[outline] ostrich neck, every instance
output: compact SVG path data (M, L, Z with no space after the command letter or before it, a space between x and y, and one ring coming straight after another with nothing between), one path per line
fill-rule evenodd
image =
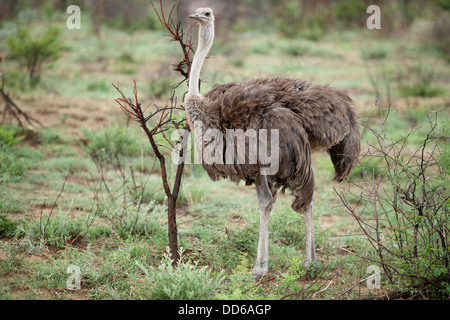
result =
M214 25L212 24L207 26L200 25L199 34L199 42L198 46L197 51L194 57L193 62L191 69L189 81L189 90L188 94L191 96L200 96L199 88L200 74L202 66L207 55L213 43L214 37Z

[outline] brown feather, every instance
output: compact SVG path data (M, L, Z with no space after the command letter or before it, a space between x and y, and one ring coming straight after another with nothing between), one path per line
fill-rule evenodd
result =
M314 176L311 164L311 150L322 148L328 150L335 169L335 179L340 182L346 179L354 167L360 153L360 137L356 111L353 102L344 91L326 85L314 84L301 80L285 78L262 78L239 83L231 83L215 86L203 97L187 97L187 111L188 121L192 129L194 121L201 121L204 128L220 129L224 138L226 129L241 129L245 131L249 129L279 129L280 160L278 173L268 177L269 185L274 196L279 188L291 190L295 198L292 208L297 212L303 213L312 202L314 190ZM260 173L261 163L252 165L247 162L243 164L203 164L204 169L213 180L227 178L236 182L244 180L247 185L252 184ZM200 137L196 137L197 143L203 143Z

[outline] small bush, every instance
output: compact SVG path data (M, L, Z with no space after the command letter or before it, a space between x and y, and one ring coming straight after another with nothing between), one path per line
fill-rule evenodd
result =
M316 41L320 40L325 34L328 29L328 25L326 19L320 15L315 15L304 19L304 22L301 28L300 36L305 38L309 40Z
M228 230L228 237L229 241L228 246L230 247L234 247L235 249L245 253L253 253L256 248L257 239L257 235L255 232L256 226L250 225L252 226L247 227L243 229L232 229Z
M367 5L364 1L358 0L348 0L346 1L338 1L334 6L334 10L336 18L344 27L359 27L363 25L363 21L367 20L366 8L367 10Z
M61 144L65 142L65 140L61 135L61 133L57 130L47 128L43 130L39 136L39 140L41 143L48 144Z
M150 95L156 97L154 98L159 98L169 96L173 86L173 79L165 76L160 75L155 77L151 80L149 82L149 93Z
M8 126L0 126L0 147L4 146L7 147L13 147L20 143L25 137L24 135L19 135L20 130L21 129Z
M173 265L173 260L171 260L168 254L164 254L163 260L158 267L153 267L147 268L138 262L136 262L141 269L145 273L144 282L144 287L141 283L140 279L135 279L137 285L133 288L138 294L141 299L163 300L200 300L211 299L219 288L223 280L223 276L220 274L215 277L207 267L199 267L197 262L193 264L180 260L176 266ZM182 251L179 255L182 256Z
M20 130L16 128L12 127L4 126L0 126L0 182L5 182L14 181L21 177L27 168L27 164L26 160L22 157L15 147L26 137L19 135Z
M141 148L139 142L130 132L127 128L118 126L117 125L106 129L104 129L96 133L92 132L90 129L85 130L85 135L90 141L87 146L90 153L97 158L104 160L118 155L125 156L136 156L140 154Z
M275 17L277 28L285 37L290 38L302 37L310 40L317 41L324 35L328 27L328 23L324 13L318 12L311 14L305 14L305 13L300 2L296 1L289 1L281 6L279 10L276 10Z
M31 86L35 86L39 83L41 76L42 68L44 64L56 61L60 56L64 49L59 38L61 33L60 28L53 26L48 29L40 38L32 34L31 30L23 28L18 30L17 34L10 36L7 40L7 44L12 54L12 57L18 61L22 67L27 70L29 77L29 82Z
M70 218L70 211L65 212L59 212L53 217L49 214L42 215L39 220L26 221L17 228L17 236L26 236L36 241L43 241L45 245L53 245L59 248L64 248L67 242L75 239L85 232L86 220L82 218Z
M11 237L15 235L16 229L18 225L18 222L13 221L9 220L6 216L2 215L0 217L0 237Z
M402 96L405 97L434 97L440 95L443 91L439 88L433 87L429 82L425 81L420 81L420 82L409 84L400 84L399 86L399 90Z
M350 178L364 178L367 176L375 178L379 177L383 174L384 170L381 166L381 159L377 158L378 159L373 159L365 157L361 159L360 164L356 166L350 175Z
M367 49L362 50L361 57L362 55L363 60L383 60L387 58L388 54L387 50L381 46L378 45L378 46L366 48Z
M15 91L18 90L23 90L23 89L26 85L26 75L21 71L23 70L9 70L3 73L4 83L8 84L8 88Z
M413 96L414 97L434 97L439 95L442 93L442 89L434 86L433 81L434 71L426 69L422 66L418 65L420 66L409 67L403 72L399 74L398 84L398 88L402 96L407 97Z
M233 273L227 275L227 283L226 290L218 291L217 298L221 300L244 300L261 299L259 300L268 299L277 299L280 297L272 297L265 291L262 296L259 289L263 286L255 286L255 279L251 272L251 264L246 253L239 256L239 261L237 265L233 269Z
M24 173L27 167L25 160L21 159L17 159L16 154L12 153L10 149L0 147L0 182L6 182L15 181L21 177Z
M104 92L108 91L109 87L105 81L101 80L97 81L93 81L88 83L87 88L88 91L100 91Z
M311 55L312 50L310 46L304 44L291 42L286 46L281 48L281 52L290 56L295 57L299 57L307 55Z
M368 174L354 185L356 190L348 191L355 195L359 195L360 206L356 207L349 204L349 198L340 193L341 200L346 204L346 209L354 216L369 242L378 256L370 261L377 261L382 268L385 279L389 282L389 286L399 292L400 296L422 298L448 298L450 286L449 260L450 256L448 230L449 222L449 201L448 190L449 180L446 173L445 152L437 138L445 135L448 130L438 131L437 113L431 119L431 128L416 149L410 150L407 143L416 132L411 132L406 138L398 140L386 136L384 132L371 131L377 138L377 142L370 146L370 153L375 163L382 162L385 171L381 179ZM389 126L387 121L383 127Z
M159 223L158 219L165 215L166 209L163 205L155 205L154 201L150 203L122 208L109 209L105 208L101 208L101 216L106 217L111 224L114 232L116 232L121 239L127 239L136 236L145 236L145 235L154 237L154 241L159 236L164 239L167 235L163 224Z

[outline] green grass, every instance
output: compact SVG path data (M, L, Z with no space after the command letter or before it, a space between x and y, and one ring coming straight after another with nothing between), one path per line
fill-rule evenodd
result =
M371 262L359 257L374 258L374 253L357 226L357 222L346 214L333 188L341 188L333 179L333 165L324 151L313 155L316 184L315 221L318 262L309 268L304 267L305 234L303 217L291 210L292 196L280 194L274 206L270 224L270 271L266 282L257 285L250 274L256 255L259 215L255 189L224 180L213 183L199 165L186 165L178 202L179 245L184 249L180 267L172 267L166 255L167 238L166 196L162 187L158 166L142 130L132 122L127 122L114 100L118 95L111 83L119 84L128 97L132 95L133 80L137 81L141 100L145 106L156 96L155 104L163 105L169 101L168 88L181 79L169 69L181 56L175 43L168 42L161 31L140 30L132 33L103 27L103 48L88 27L75 33L64 29L62 37L67 48L60 60L43 74L42 81L36 88L23 87L23 79L14 62L7 60L1 66L11 95L23 109L50 124L36 136L9 126L0 127L0 299L76 299L80 297L66 288L69 264L81 267L82 283L81 296L88 299L168 299L172 298L221 299L360 299L382 294L376 291L370 292L361 284L341 295L367 276L366 269ZM230 33L230 42L219 39L203 69L202 93L216 84L268 76L290 76L347 89L368 126L377 129L381 123L375 92L367 73L365 61L369 63L378 83L388 80L392 90L393 108L385 127L387 136L395 140L407 136L413 127L417 129L406 146L412 148L422 141L430 127L428 114L448 105L447 81L450 69L443 61L422 48L421 44L401 39L377 37L362 31L329 32L313 40L302 37L287 39L274 32L253 31ZM416 87L397 87L397 76L418 60L424 65L434 65L432 81L423 86L412 71L402 83ZM365 156L350 178L358 182L366 173L380 178L386 168ZM14 23L5 21L0 29L0 51L6 48L3 40L15 31ZM375 141L366 131L363 136L363 149ZM168 161L169 182L173 182L175 167ZM390 75L384 79L379 68L382 63ZM181 103L185 87L180 87L178 98ZM443 154L443 161L448 163L448 152ZM43 29L46 23L32 22ZM384 278L382 293L387 291Z

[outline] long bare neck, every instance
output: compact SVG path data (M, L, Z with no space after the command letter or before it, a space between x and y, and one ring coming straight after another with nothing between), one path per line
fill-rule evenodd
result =
M200 74L202 66L207 55L213 43L214 37L214 24L210 24L206 26L200 24L199 35L199 42L198 46L193 62L191 69L189 81L189 90L188 94L192 96L200 96L199 88Z

